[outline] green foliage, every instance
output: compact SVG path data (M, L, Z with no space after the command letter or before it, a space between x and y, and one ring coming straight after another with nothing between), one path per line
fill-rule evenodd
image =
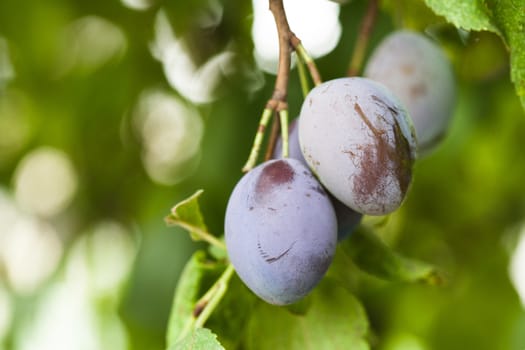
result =
M517 94L520 97L523 108L525 107L525 5L522 1L510 0L499 1L489 0L463 0L459 1L453 0L426 0L427 5L433 9L436 13L446 18L449 22L462 29L479 31L482 30L488 30L499 34L508 46L510 53L511 77L515 85Z
M170 215L165 219L171 224L188 226L191 235L194 240L199 240L199 232L207 231L207 228L199 206L198 199L203 192L203 190L199 190L191 196L173 207Z
M253 296L239 280L231 283L226 287L228 297L213 311L214 315L210 321L216 330L232 348L241 344L248 349L265 349L283 346L287 349L326 349L343 348L360 350L370 348L366 339L368 320L361 304L345 287L351 286L341 281L339 274L344 274L343 270L351 270L344 260L337 259L331 268L330 278L326 278L305 300L285 308L266 304L260 301L253 307ZM442 280L435 267L425 263L406 258L394 252L375 235L370 229L363 226L341 244L338 255L348 254L360 269L380 278L395 281L415 282L420 281L436 285ZM203 310L201 294L205 277L217 275L217 271L224 268L223 264L209 260L203 251L197 251L188 262L181 276L176 290L168 328L167 341L168 347L182 343L186 346L196 331L200 329L196 324L196 320ZM175 206L171 215L179 222L198 222L205 228L197 199L203 191L199 191ZM195 349L208 349L198 347L200 343L194 342Z
M167 350L197 350L201 349L214 350L224 350L224 349L217 340L217 336L210 331L209 329L205 328L197 328L192 332L176 343L171 347Z
M193 240L197 241L201 240L206 241L216 246L224 248L223 243L217 240L214 236L207 232L207 228L199 206L198 199L203 192L203 190L199 190L193 194L193 195L179 203L172 208L171 213L164 220L170 225L176 225L188 230Z
M176 289L167 332L167 342L168 346L175 343L181 339L187 337L192 330L192 327L196 319L196 304L201 296L200 293L202 289L202 283L205 277L216 272L217 268L216 264L210 263L207 259L204 251L197 251L187 263L181 275Z
M493 23L490 16L490 12L484 3L484 0L462 0L458 1L454 0L425 0L427 5L431 8L439 15L443 16L451 23L455 26L467 30L475 30L477 31L484 30L499 31Z
M206 326L218 333L219 340L226 349L233 349L242 348L246 332L247 325L252 317L259 317L254 312L254 308L260 300L251 292L235 274L230 281L227 292L216 309L210 317L210 319L206 322Z
M204 251L198 250L187 263L182 273L175 293L167 331L167 345L170 350L175 343L175 349L200 349L208 348L208 334L197 333L222 298L228 287L228 283L233 271L231 265L226 266L223 259L218 260L211 260ZM194 240L206 240L215 245L216 250L222 249L222 243L218 241L206 231L206 227L197 198L204 192L200 190L174 206L170 214L165 220L170 224L177 225L187 229ZM202 292L204 287L209 287L207 280L216 278L220 271L224 272L203 296ZM221 253L215 252L215 258ZM218 344L214 336L213 340Z
M525 220L525 154L523 150L525 90L524 4L523 0L383 0L367 53L390 31L404 27L428 33L446 48L458 77L457 110L442 147L416 165L411 192L401 208L383 228L371 233L365 226L340 245L331 268L322 283L304 301L287 307L268 306L257 299L234 274L229 281L226 292L202 328L196 326L199 302L221 277L227 266L227 256L220 238L227 199L245 163L261 111L273 90L274 76L259 72L253 61L251 0L177 1L160 0L143 12L123 6L131 1L78 1L0 0L0 39L10 50L0 56L0 79L4 79L6 58L13 66L14 77L0 81L0 154L1 234L10 231L9 201L15 202L18 167L29 153L40 146L53 147L66 153L77 175L78 190L69 206L57 216L35 218L42 227L52 227L59 235L64 253L60 266L70 266L70 248L90 227L103 220L117 221L141 244L127 284L118 297L118 311L103 300L88 312L101 314L88 320L112 337L102 344L111 350L188 349L314 348L373 349L520 350L525 349L523 306L508 275L509 263ZM239 67L222 67L234 72L221 82L217 101L195 106L206 128L199 151L200 158L194 169L182 169L192 175L170 187L154 182L145 170L144 147L137 136L134 114L144 92L153 88L184 96L170 87L162 66L148 50L159 10L163 10L197 66L226 49L234 52ZM0 291L9 298L10 326L0 332L0 348L18 350L35 335L27 324L38 322L35 313L66 271L60 269L31 294L22 297L13 290L6 272ZM341 9L342 38L333 52L315 60L325 81L345 74L367 1L348 1ZM86 62L102 53L98 36L87 42L72 34L79 21L94 18L121 30L123 47L105 61L86 67ZM303 99L298 78L292 73L288 90L290 114L296 116ZM201 15L209 12L211 3L220 8L217 27L200 27ZM172 205L199 188L205 189L179 204L165 221L177 228L167 228L161 219ZM64 323L46 317L46 326L63 333ZM440 281L443 270L448 282L439 287L426 283ZM55 301L64 306L67 293ZM125 342L114 343L117 332ZM509 82L509 63L515 87ZM193 242L182 230L192 231ZM2 259L2 270L10 267Z
M350 238L341 244L344 250L351 256L354 263L362 270L380 278L392 281L417 282L424 282L433 285L443 283L443 278L435 267L429 264L404 257L393 251L385 244L380 239L371 229L362 225L354 232Z
M207 230L202 213L201 213L199 205L198 200L200 196L203 192L203 190L197 190L193 195L174 206L171 211L171 218L176 222L185 222L202 230ZM191 234L195 234L194 232L190 232Z
M236 277L229 281L226 293L221 303L214 306L213 314L205 325L217 333L220 343L228 349L352 349L360 350L370 348L369 322L389 324L390 320L377 320L377 305L392 308L383 294L393 292L399 303L399 310L393 310L394 315L392 320L410 318L407 328L421 333L430 332L429 320L435 317L438 329L444 326L437 315L440 305L445 310L445 300L451 291L446 289L434 289L444 284L443 269L450 268L445 260L443 267L406 257L393 249L390 234L403 237L403 230L408 230L407 236L419 229L421 234L427 233L429 241L443 243L429 232L425 232L418 218L401 210L397 220L411 220L411 226L404 221L385 224L388 229L375 232L374 226L362 225L351 237L340 244L332 266L322 282L310 295L300 302L286 307L278 307L261 302ZM523 56L522 49L523 42L516 39L515 35L522 27L522 13L512 14L507 13L510 4L485 2L458 2L427 0L427 4L437 15L442 15L459 29L494 32L501 36L510 49L513 81L520 96L522 87L521 80ZM209 277L213 275L220 280L217 269L210 273L206 269L213 265L215 270L226 257L224 250L212 242L210 251L216 262L211 261L203 252L198 253L188 262L177 289L168 333L169 345L177 341L186 343L194 333L205 330L195 326L195 311L203 294L202 280L205 273ZM189 230L194 239L206 240L207 229L197 201L202 191L198 192L175 206L167 219L168 223L177 225ZM403 333L393 333L390 337L387 331L379 342L380 348L389 349L403 343ZM472 74L484 77L494 63L499 64L500 57L496 54L475 68L481 72ZM461 299L471 293L473 286L457 291L465 310L476 306L478 301L472 298L466 303ZM385 285L369 279L368 274L385 281L399 282L376 293L374 289ZM463 115L473 115L472 106L461 105ZM415 282L432 289L410 289L409 284ZM426 302L430 295L444 304L430 305ZM482 48L488 50L495 45L488 40L484 40ZM410 294L415 305L402 307L408 299ZM471 317L465 314L463 322L472 322ZM433 14L427 14L426 21L434 20ZM405 288L406 292L396 296L397 290ZM390 330L396 330L397 324L392 324ZM438 226L439 220L435 215L433 219ZM436 344L451 344L435 340ZM512 302L504 305L510 310ZM471 49L460 48L469 54ZM381 301L377 300L378 294L383 295ZM423 243L416 243L413 247L420 247ZM471 338L471 344L480 344ZM364 310L369 307L370 315ZM210 332L210 339L216 341ZM465 335L471 330L465 329Z
M491 0L486 2L493 13L493 20L501 31L505 40L509 47L511 64L511 76L512 80L516 86L517 94L521 97L522 105L525 108L525 19L525 4L521 1L511 0L497 1Z
M368 330L368 323L366 315L359 301L345 289L329 280L324 280L307 298L311 304L305 314L294 314L283 308L270 305L260 302L253 313L247 331L246 348L252 350L263 349L288 349L293 350L314 349L325 350L336 349L363 350L370 349L366 337Z
M316 288L315 292L304 301L286 308L268 305L259 301L258 305L252 309L253 295L238 281L226 286L228 296L215 311L210 323L217 325L216 331L224 335L225 341L233 346L242 342L247 349L266 349L285 344L287 349L322 349L345 348L360 350L369 348L365 337L368 327L368 323L365 312L357 299L339 284L328 280ZM203 286L206 277L217 276L217 271L225 268L223 264L209 260L203 251L198 251L189 260L180 278L175 294L167 332L167 342L169 350L180 345L194 344L195 349L208 349L205 347L199 348L201 343L190 341L197 330L196 321L205 308L209 306L201 303ZM371 243L365 240L364 244L356 243L364 249L371 248L379 252L374 259L365 262L372 272L381 271L385 263L397 262L399 258L386 247L375 242ZM198 218L203 225L197 198L203 191L197 193L182 201L174 207L171 215L176 216L180 223L184 218ZM409 271L401 268L390 272L389 277L409 278ZM215 284L221 281L222 275Z

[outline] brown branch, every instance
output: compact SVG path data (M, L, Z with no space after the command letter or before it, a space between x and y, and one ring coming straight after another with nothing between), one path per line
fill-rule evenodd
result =
M260 122L259 129L256 134L254 142L248 160L242 170L245 172L249 171L255 166L265 131L266 126L271 116L277 114L288 109L287 98L288 85L290 73L291 55L293 48L291 44L291 39L295 36L291 31L287 19L283 3L283 0L269 0L269 9L272 13L274 17L278 34L279 52L278 70L274 90L270 99L267 103ZM268 143L266 156L273 150L278 136L274 135ZM283 140L287 140L288 135L283 135Z
M274 110L279 111L287 108L287 93L291 61L291 53L292 49L291 44L291 38L294 36L290 29L287 19L283 4L283 0L269 0L269 8L274 17L278 34L279 44L279 59L277 76L273 95L270 102L274 101L277 104Z
M279 129L278 122L282 124L281 129L287 130L288 111L287 96L291 62L291 53L295 50L304 57L311 74L316 85L321 79L314 62L307 54L300 41L290 29L283 4L283 0L269 0L269 9L273 14L278 34L279 54L278 70L273 93L266 105L248 160L243 168L244 173L251 170L256 163L266 126L272 113L274 118L271 135L267 147L265 157L266 161L272 157L275 146L279 133ZM282 135L283 141L283 148L287 148L288 142L288 135ZM275 117L278 113L280 116L280 121ZM283 150L283 155L287 155L287 150Z
M294 48L293 43L297 38L290 28L288 22L283 4L283 0L269 0L269 8L273 15L275 20L278 35L279 51L279 55L278 70L273 94L271 98L267 103L266 108L270 109L276 112L283 110L288 109L287 98L288 85L290 73L291 59L291 53ZM273 151L280 131L279 124L279 120L274 112L271 134L269 138L265 155L265 160L271 159L273 155Z
M378 8L378 0L369 0L367 9L364 17L361 23L359 31L354 48L353 54L347 73L348 76L355 76L359 74L361 70L361 68L370 37L377 16Z

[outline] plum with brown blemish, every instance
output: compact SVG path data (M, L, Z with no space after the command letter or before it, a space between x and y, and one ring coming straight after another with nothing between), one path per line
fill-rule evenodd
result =
M360 223L363 215L353 210L341 202L331 195L330 198L336 214L338 230L338 242L350 236ZM289 157L299 160L307 167L309 167L301 151L298 134L298 128L299 118L295 118L290 124L288 129L289 137ZM279 137L276 144L273 154L273 158L277 159L281 158L282 137Z
M415 130L406 111L396 97L383 86L369 79L356 77L336 79L326 82L315 88L308 94L302 106L299 125L299 141L304 158L327 190L340 201L358 213L369 215L385 215L397 209L401 204L407 192L412 176L412 168L416 153Z
M407 109L415 126L420 154L427 154L440 144L448 128L453 113L456 92L455 81L450 63L440 47L422 34L406 30L402 30L391 33L379 44L370 57L363 75L383 84L398 97Z
M322 188L309 169L296 159L267 160L244 175L235 187L229 199L225 217L225 238L228 255L237 273L246 286L262 299L272 304L283 305L295 302L307 295L323 277L332 261L337 241L337 226L335 213L327 193Z

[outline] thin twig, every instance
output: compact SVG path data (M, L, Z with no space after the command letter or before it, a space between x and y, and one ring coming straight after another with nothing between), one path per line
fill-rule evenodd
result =
M321 84L321 78L318 70L312 58L307 53L298 37L290 30L282 0L269 0L269 8L274 17L278 34L279 50L279 59L277 75L274 89L271 99L267 102L263 117L267 116L269 111L278 113L281 117L281 134L283 142L283 147L288 147L288 134L284 132L287 128L287 119L288 112L287 95L291 61L291 53L295 50L302 60L306 63L313 81L316 86ZM250 170L255 166L268 120L262 118L249 158L242 170L246 172ZM272 131L272 137L269 141L265 159L268 159L271 149L272 153L277 137L277 133ZM285 149L282 154L287 154L289 150ZM274 126L271 130L275 130Z
M272 98L269 102L269 104L277 103L275 110L278 112L284 109L287 109L287 93L290 71L292 47L290 41L293 35L290 29L282 0L269 0L269 8L274 17L278 34L279 46L279 60L277 76L274 91Z
M205 323L216 308L227 290L229 282L233 274L234 270L233 266L230 262L219 278L201 298L196 303L193 309L193 316L190 322L187 322L175 342L183 338L194 329L203 327Z
M252 148L248 159L245 165L243 166L242 171L246 172L252 169L256 164L259 153L262 143L265 131L268 123L274 111L273 109L269 108L265 108L261 117Z
M210 233L196 226L180 220L171 216L165 217L165 222L169 225L174 226L178 226L188 231L196 234L200 240L204 241L223 250L226 250L226 245Z
M276 116L274 113L274 115L272 125L272 127L268 141L266 151L264 158L265 161L272 159L274 151L280 131L281 130L279 120Z
M306 74L306 71L304 65L305 63L300 55L296 54L297 60L297 62L298 74L303 95L303 97L306 97L310 89L308 81Z
M279 111L280 123L281 127L282 135L286 135L288 136L288 110L284 109L286 110L283 110ZM289 155L289 145L288 138L283 136L282 139L282 147L281 154L282 158L287 158Z
M347 73L348 76L355 76L359 74L361 70L362 65L372 30L377 16L378 8L378 0L369 0L366 12L360 25L359 31L354 48L352 57L349 66Z
M276 25L278 35L279 51L279 58L277 76L273 93L265 108L248 160L242 169L245 173L250 170L255 166L267 124L273 112L280 112L288 109L287 98L288 85L290 72L292 46L291 39L296 36L290 30L282 0L269 0L269 8L273 15ZM269 143L270 148L274 147L277 137L275 136ZM282 135L283 141L286 139L287 144L288 135Z
M311 76L313 81L316 87L322 83L322 79L316 65L314 60L310 57L304 47L299 40L294 46L295 49L298 55L300 55L303 60L306 64ZM295 38L298 40L296 36Z
M195 307L194 312L195 321L194 326L196 328L203 327L205 323L209 317L215 309L221 300L225 293L228 287L228 283L232 276L234 271L233 265L230 263L220 277L208 291L204 296L200 298Z

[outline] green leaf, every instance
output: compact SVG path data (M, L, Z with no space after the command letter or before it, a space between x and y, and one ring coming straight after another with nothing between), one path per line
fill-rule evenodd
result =
M206 261L206 254L202 251L197 251L187 263L181 275L176 288L167 330L167 344L170 346L189 333L196 319L195 314L195 305L200 296L202 288L203 280L214 272L215 276L220 264L214 264Z
M200 210L198 199L204 191L202 190L198 190L191 196L175 205L171 210L171 214L167 218L167 222L176 224L183 223L191 226L190 233L193 239L197 240L199 237L198 230L207 231L203 216Z
M312 293L308 298L312 299L308 312L304 315L293 314L286 308L275 306L261 302L252 313L252 318L248 326L246 342L246 349L253 350L259 349L263 350L272 349L303 350L307 349L318 350L346 349L351 350L367 350L369 346L365 338L368 330L368 321L362 306L358 300L345 289L332 281L325 279Z
M254 307L259 300L244 284L235 274L230 281L227 292L222 300L209 319L206 323L206 327L212 329L217 333L221 343L227 349L238 349L241 341Z
M222 247L214 245L209 245L208 248L208 252L210 256L217 260L227 260L228 258L227 251Z
M451 23L460 28L477 31L484 30L492 31L499 34L507 45L510 52L511 78L514 83L517 94L520 98L523 108L525 107L525 3L521 0L425 0L427 5L437 14L443 16Z
M511 78L515 85L517 93L521 100L523 108L525 108L525 3L520 0L502 0L498 1L492 0L488 0L487 3L493 14L493 20L501 31L506 42L510 50L511 72Z
M169 225L179 226L189 231L192 239L196 241L202 240L222 249L225 250L225 246L224 243L208 232L199 206L198 199L203 192L203 190L199 190L191 196L175 205L172 209L170 214L165 219L166 223Z
M224 348L218 341L216 335L206 328L197 328L192 332L172 346L167 349L172 350L224 350Z
M497 28L492 22L489 9L485 5L483 0L425 0L426 3L435 13L444 17L455 26L467 30L473 30L477 31L484 30L488 30L498 32Z
M350 255L353 261L360 269L377 277L391 281L422 282L434 285L438 285L443 283L444 279L441 273L432 265L419 261L407 258L402 256L391 249L384 243L369 229L362 225L355 231L349 239L342 243L342 249Z

